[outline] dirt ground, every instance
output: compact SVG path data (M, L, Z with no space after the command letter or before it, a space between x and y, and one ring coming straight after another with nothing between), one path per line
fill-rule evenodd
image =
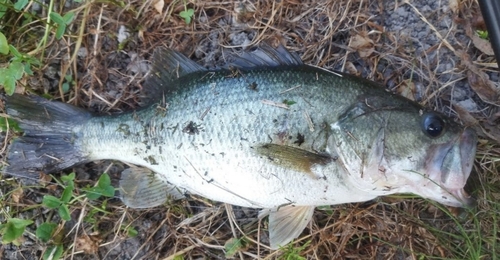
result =
M478 208L473 211L447 208L411 195L391 196L364 203L340 205L316 211L312 223L291 246L275 251L268 249L267 222L257 220L257 210L230 206L193 196L167 205L146 210L129 210L117 198L106 201L75 203L71 209L72 221L61 222L65 259L423 259L492 259L500 255L497 216L500 207L491 200L500 198L499 183L496 161L499 154L499 74L497 65L487 41L479 37L477 31L485 28L475 0L365 1L361 0L315 1L284 0L280 1L125 1L68 2L55 5L62 13L74 10L77 18L68 26L67 34L60 40L52 38L46 50L43 66L17 86L16 92L33 92L77 105L97 113L118 113L138 107L142 80L149 69L149 61L154 49L161 46L177 50L204 66L213 68L225 64L228 55L265 42L275 45L280 44L299 54L305 63L345 72L382 83L389 89L456 119L465 125L474 127L481 136L476 163L467 188L478 200ZM37 225L49 219L58 220L52 211L36 206L44 194L60 194L63 190L39 185L25 186L14 178L6 177L1 182L2 206L18 217L35 220L35 224L27 227L22 245L3 244L0 249L3 259L39 259L51 243L41 243L34 235ZM114 161L100 161L67 170L77 172L77 186L93 185L103 171L109 173L115 185L126 164ZM244 244L233 255L228 254L228 243L245 236ZM67 92L61 91L67 74L72 74L75 83ZM94 222L82 220L92 212L93 207L102 207L107 213L95 213ZM188 25L180 13L189 9L194 10L192 20ZM14 202L11 191L22 186L22 197ZM131 226L138 232L135 237L126 232ZM43 10L31 5L34 11L43 15ZM21 35L17 41L34 41ZM44 28L42 24L34 24L33 30Z

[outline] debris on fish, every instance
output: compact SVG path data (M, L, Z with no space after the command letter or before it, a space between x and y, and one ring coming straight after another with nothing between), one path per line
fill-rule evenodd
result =
M148 106L118 115L94 115L80 108L34 96L14 95L6 98L6 112L17 120L25 133L10 144L5 172L17 176L37 176L39 172L53 172L84 162L105 159L119 160L143 167L123 172L120 187L122 199L129 207L140 208L161 205L167 197L182 198L185 193L197 194L212 200L247 207L262 208L263 215L269 215L270 247L275 249L285 245L301 234L311 219L315 206L367 201L380 196L397 193L413 193L449 206L462 207L472 205L474 201L463 189L472 168L477 138L473 131L440 114L402 97L391 93L376 83L350 75L303 64L299 58L282 47L274 48L264 45L254 51L245 53L222 69L208 70L171 49L160 49L154 54L152 71L144 83Z

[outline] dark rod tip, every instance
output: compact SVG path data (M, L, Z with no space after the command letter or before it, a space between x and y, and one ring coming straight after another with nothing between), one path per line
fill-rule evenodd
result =
M495 54L495 57L500 70L500 0L478 0L479 5L485 22L492 47Z

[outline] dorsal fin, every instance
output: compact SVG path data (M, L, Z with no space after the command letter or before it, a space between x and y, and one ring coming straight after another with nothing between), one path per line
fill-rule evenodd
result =
M194 72L206 71L206 69L175 50L164 48L158 48L154 51L151 71L143 85L144 89L143 93L144 97L140 102L144 105L148 105L162 100L163 96L171 90L172 84L174 81L181 77Z
M161 79L161 83L165 83L176 80L178 78L194 72L205 71L206 69L177 51L171 49L161 48L157 48L154 52L153 56L152 69L150 77L159 78Z
M161 101L164 95L173 90L172 83L179 78L194 72L207 71L206 69L175 50L163 48L157 48L153 55L152 68L150 73L143 85L144 89L143 93L144 97L141 101L142 105L147 105ZM299 55L290 53L284 46L280 45L276 48L264 43L252 51L246 51L239 55L234 55L230 58L230 62L224 67L227 69L249 69L263 67L292 66L303 65Z
M267 67L288 66L303 65L302 61L298 55L294 53L290 53L286 48L280 45L276 48L274 48L268 44L263 43L252 51L246 51L239 55L234 57L227 66L232 67L243 69L249 69L259 67Z

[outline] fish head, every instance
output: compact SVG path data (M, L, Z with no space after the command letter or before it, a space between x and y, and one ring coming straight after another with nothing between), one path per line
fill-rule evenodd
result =
M462 207L472 206L475 202L463 189L471 172L476 149L477 136L473 130L461 126L453 120L433 111L427 111L416 103L395 95L375 95L360 96L357 101L344 112L335 123L331 124L331 134L328 149L338 155L338 161L349 173L347 178L351 185L365 192L378 195L384 195L398 193L413 193L449 206Z

